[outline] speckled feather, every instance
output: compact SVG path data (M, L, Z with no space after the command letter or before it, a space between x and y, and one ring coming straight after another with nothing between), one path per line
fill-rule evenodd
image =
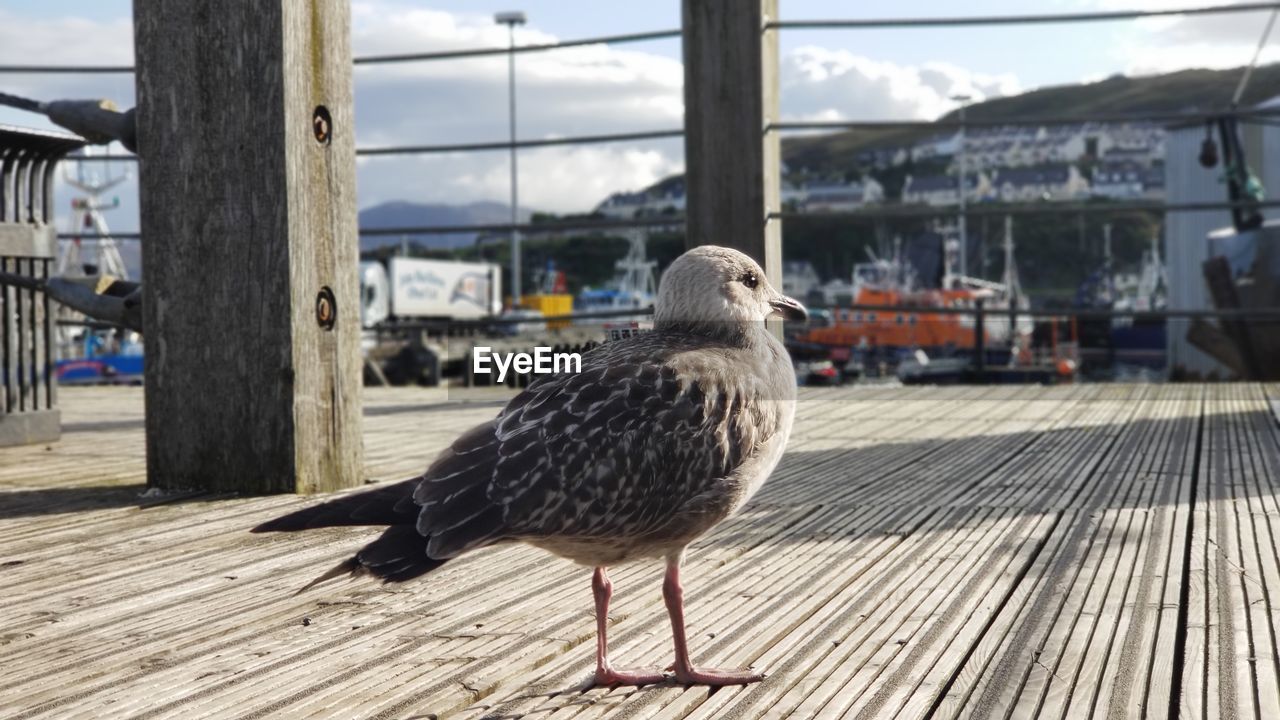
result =
M418 533L430 537L428 555L444 559L475 547L505 540L524 540L552 549L595 539L644 552L649 544L659 549L677 540L686 542L732 511L747 489L733 485L734 471L782 428L776 399L765 386L767 379L746 371L757 349L729 346L711 338L663 333L651 333L605 345L585 355L581 374L542 376L508 405L497 418L468 432L431 466L418 483L412 498L422 508L417 520Z

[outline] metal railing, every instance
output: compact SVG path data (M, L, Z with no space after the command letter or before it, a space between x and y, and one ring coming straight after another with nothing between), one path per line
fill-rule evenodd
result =
M48 295L0 282L0 446L52 441L60 437L60 414L56 407L55 356L53 346L53 307ZM51 276L56 255L53 227L53 176L58 161L66 153L83 146L83 139L70 135L28 131L0 125L0 271L42 280Z

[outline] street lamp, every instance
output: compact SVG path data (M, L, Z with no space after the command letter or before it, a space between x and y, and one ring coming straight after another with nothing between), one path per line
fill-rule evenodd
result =
M959 103L959 123L958 176L959 216L958 220L959 234L959 254L960 272L961 276L967 276L967 244L966 211L966 135L965 117L966 105L972 97L966 94L956 94L949 98Z
M526 16L521 10L496 13L494 17L495 24L507 24L509 31L509 51L508 55L509 81L510 170L511 174L510 183L511 243L512 308L518 306L521 301L521 263L520 234L516 226L518 222L517 155L515 144L516 140L516 110L514 54L514 26L526 24Z

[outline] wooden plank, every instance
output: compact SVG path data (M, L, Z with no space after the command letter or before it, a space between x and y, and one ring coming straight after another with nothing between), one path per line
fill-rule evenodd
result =
M848 631L841 628L852 609L833 609L853 601L851 579L842 579L838 566L830 569L836 575L829 581L805 583L804 587L827 588L838 595L823 606L822 611L811 614L805 623L833 623L822 629L800 626L787 635L773 635L792 639L774 640L766 655L755 660L773 674L768 687L777 687L776 683L788 676L787 668L795 658L785 649L793 644L820 640L818 648L829 648L832 639L842 638ZM920 506L908 503L911 513L900 521L905 542L895 544L890 554L876 561L875 574L858 578L858 593L889 593L902 586L901 573L915 572L917 564L906 559L934 557L938 552L917 548L919 542L947 542L947 534L933 535L928 525L920 527L922 519L934 515L936 523L949 516L947 512L938 513L938 505ZM659 689L628 696L619 707L619 713L648 713L665 702L677 702L682 707L697 705L706 694L703 688L680 694L677 689ZM927 489L900 482L877 482L869 486L878 489L863 491L864 498L877 492L896 494L904 500L929 493ZM543 712L546 704L559 702L527 700L522 704L500 704L494 712L517 715L523 712ZM520 680L515 690L523 697L529 696L520 687L534 683L554 685L559 675L540 673ZM739 691L753 693L755 689L744 691L734 688L724 688L716 691L714 708L722 705L722 700L734 698ZM825 498L830 502L830 494L818 477L802 475L804 479L819 484L814 499ZM857 465L848 464L834 469L833 479L842 479L849 473L858 474ZM972 458L972 471L991 464L991 453ZM750 628L771 627L779 623L752 618L743 623ZM857 637L840 640L840 647L847 650L858 647ZM894 503L863 499L865 505L894 508ZM789 484L787 477L777 477L770 485L786 488ZM962 474L971 471L964 463L951 466L953 470ZM848 607L873 606L874 602L868 599ZM655 661L665 656L665 638L658 638L664 653L657 656ZM772 633L786 633L789 625L784 623ZM952 486L951 492L963 492L963 487ZM900 473L902 468L891 468L890 473ZM763 664L766 657L776 658L768 664ZM903 556L897 563L892 559L897 556ZM700 714L706 705L698 707Z
M348 0L278 1L231 6L212 0L140 4L135 10L142 233L158 240L143 247L145 325L148 331L146 402L148 484L159 489L197 488L258 493L327 491L361 484L360 380L353 114ZM321 296L329 309L320 317Z
M1071 602L1079 603L1084 598L1069 591L1082 577L1091 578L1098 549L1094 542L1100 526L1090 518L1102 509L1118 486L1100 480L1129 449L1139 444L1133 433L1120 432L1107 442L1093 445L1078 477L1081 482L1065 496L1064 513L1024 579L1025 586L1014 593L992 625L990 636L978 645L957 677L973 679L972 683L943 697L938 712L946 718L964 710L982 715L1009 713L1021 699L1026 708L1027 682L1031 682L1031 697L1036 699L1053 671L1054 649L1047 645L1053 628L1074 615ZM1113 434L1108 428L1119 420L1125 428L1142 408L1138 403L1124 402L1122 394L1113 388L1107 390L1108 411L1099 418L1105 423L1098 428L1103 438ZM1040 701L1031 699L1031 708L1038 707Z
M849 619L856 615L861 619L879 607L882 600L860 594L843 597L837 596L789 636L769 649L768 654L783 663L765 684L742 689L725 687L703 702L701 692L687 703L688 693L681 695L681 704L660 717L680 717L679 707L696 705L695 717L715 717L722 713L732 715L753 712L745 708L769 708L771 712L804 716L807 711L795 707L830 682L827 678L835 669L844 667L851 653L857 653L866 640L861 634L850 635ZM959 511L962 518L970 510L945 510L952 502L968 508L967 502L956 499L981 491L951 482L946 484L945 478L989 471L1002 463L992 460L1002 456L989 450L972 459L972 468L963 462L951 465L948 473L938 476L945 484L936 489L919 484L915 475L887 485L896 488L909 488L911 498L940 496L920 509L936 518L925 524L915 523L908 534L909 538L944 540L947 532L938 533L938 528L960 527L953 522L942 522ZM879 561L886 568L877 572L915 572L920 558L937 557L937 550L906 551L909 545ZM864 588L860 593L894 593L910 595L917 583L892 580L896 575L867 576L859 585ZM655 704L653 693L646 693L624 706L632 714ZM875 633L877 627L859 624L857 633ZM789 687L798 693L795 700L780 699ZM947 457L958 459L965 456L948 447ZM901 599L893 600L890 594L889 607L902 608ZM982 425L970 425L975 432L982 433ZM1004 488L992 488L998 493L1009 494ZM989 558L987 554L976 552L977 556ZM829 692L838 690L841 680ZM809 664L820 660L816 668Z
M1150 715L1168 714L1174 689L1173 679L1180 670L1177 666L1178 638L1185 630L1180 624L1183 579L1191 527L1192 491L1199 399L1171 399L1180 417L1186 418L1172 427L1169 439L1169 464L1146 468L1145 472L1174 473L1176 479L1157 476L1160 486L1153 504L1148 511L1151 524L1150 541L1144 553L1142 569L1132 595L1126 599L1126 608L1133 613L1135 626L1124 634L1124 642L1118 646L1118 656L1109 661L1098 708L1105 706L1108 718L1124 717L1137 707Z
M772 286L781 288L781 220L768 218L770 212L780 211L780 144L778 132L764 129L779 118L778 31L764 29L766 23L778 17L778 0L682 0L685 84L686 240L689 247L708 244L737 248L760 262Z
M1231 386L1229 390L1229 419L1236 467L1233 473L1237 492L1236 513L1240 528L1240 576L1250 590L1248 610L1256 708L1260 717L1280 717L1280 665L1273 616L1278 603L1272 598L1280 589L1280 570L1277 566L1277 548L1268 519L1268 513L1275 514L1275 487L1264 476L1263 456L1275 455L1275 446L1264 449L1259 445L1268 441L1265 429L1257 426L1258 417L1268 414L1253 386Z
M1209 670L1218 674L1219 691L1217 699L1224 716L1258 717L1254 645L1255 631L1251 603L1260 593L1258 578L1250 577L1244 565L1246 550L1241 531L1239 457L1231 426L1230 405L1225 386L1212 388L1206 411L1206 428L1214 442L1210 450L1207 483L1213 493L1213 544L1217 557L1217 571L1214 579L1217 585L1219 630L1217 639L1219 656L1217 667Z
M959 608L951 614L961 616L949 621L958 625L955 630L938 630L941 636L949 639L930 661L921 661L922 669L911 673L895 697L887 702L884 712L901 705L895 712L904 717L923 717L945 701L940 695L949 686L949 694L956 694L959 689L970 687L979 679L978 673L966 672L966 658L987 656L984 645L990 627L998 622L1004 608L1020 604L1023 578L1034 564L1054 526L1060 523L1062 497L1074 493L1074 485L1069 482L1054 482L1053 478L1088 477L1097 429L1065 430L1080 420L1070 408L1059 417L1061 430L1050 436L1057 440L1059 432L1065 443L1047 439L1029 448L1020 457L1026 460L1008 468L1006 477L992 480L992 490L1008 492L1001 487L1006 482L1019 483L1036 492L1015 503L1025 514L1041 518L1017 551L1022 557L1011 562L980 602L967 612ZM1037 451L1043 446L1057 448L1050 452ZM1087 411L1098 412L1095 405Z
M577 689L590 667L594 627L586 572L526 547L495 548L452 562L423 582L401 588L353 580L291 598L292 591L376 532L341 529L292 535L250 536L245 528L304 502L296 498L218 498L141 507L132 496L141 473L141 393L135 389L68 389L61 398L71 432L49 451L20 450L24 468L0 467L0 563L7 590L0 602L6 673L0 680L0 716L263 717L489 715L567 718L884 717L1165 715L1177 672L1182 712L1189 717L1270 717L1280 704L1273 633L1280 612L1268 598L1280 579L1277 540L1280 434L1263 385L1137 387L834 389L802 393L793 443L776 476L752 504L693 547L687 567L695 658L713 664L755 664L771 673L766 683L744 688ZM420 468L457 429L492 415L495 402L450 403L465 395L368 393L367 460L389 480ZM670 640L654 564L617 568L611 640L619 664L665 664ZM97 495L95 457L100 457L108 495ZM1182 631L1182 667L1173 664Z

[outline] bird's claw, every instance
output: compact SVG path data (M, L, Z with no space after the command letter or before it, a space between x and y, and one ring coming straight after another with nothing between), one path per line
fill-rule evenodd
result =
M619 670L611 668L598 668L593 679L593 686L598 687L627 686L638 686L663 683L669 681L671 674L652 668L645 668L633 670Z
M702 685L715 687L733 685L744 685L762 681L767 676L763 673L750 670L725 670L713 668L703 668L689 667L681 669L674 669L674 676L676 683L684 685Z

